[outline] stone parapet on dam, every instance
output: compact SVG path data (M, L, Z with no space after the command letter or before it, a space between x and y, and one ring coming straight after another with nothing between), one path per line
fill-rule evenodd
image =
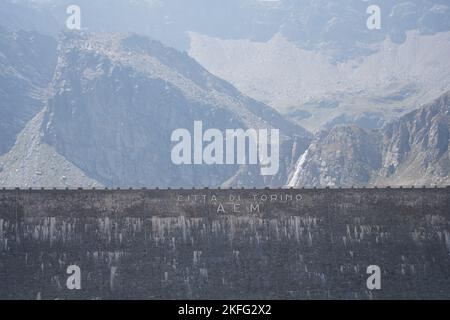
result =
M0 190L0 299L289 299L450 299L450 188L416 189L341 189L213 190L209 189L181 190ZM369 266L378 266L381 272L381 288L370 288L367 284ZM68 266L80 267L81 288L68 288Z

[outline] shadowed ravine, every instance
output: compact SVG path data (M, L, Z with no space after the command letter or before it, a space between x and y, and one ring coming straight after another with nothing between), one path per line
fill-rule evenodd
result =
M436 189L217 190L0 190L0 299L95 299L312 299L337 299L450 298L450 188ZM367 269L371 265L378 265L382 271L382 289L373 291L366 289ZM82 289L71 291L66 288L67 268L72 264L81 268Z

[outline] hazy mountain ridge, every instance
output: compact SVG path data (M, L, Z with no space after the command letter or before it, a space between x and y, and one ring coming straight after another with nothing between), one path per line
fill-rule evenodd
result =
M450 167L449 157L450 123L450 91L435 101L388 124L381 130L368 131L352 126L337 126L330 130L317 134L312 144L298 162L296 170L292 173L288 183L289 186L362 186L375 185L379 186L424 185L450 185L449 171Z
M250 0L192 0L188 1L172 0L49 0L6 0L7 3L50 14L60 27L59 31L64 27L67 16L66 9L69 5L79 5L83 11L83 26L91 32L132 32L146 35L184 51L189 48L189 39L186 32L191 31L222 39L245 39L257 42L267 42L276 34L281 34L289 40L307 49L334 49L336 59L346 59L350 56L364 55L371 51L370 44L382 41L389 37L397 43L403 43L409 30L417 30L422 34L433 34L444 31L450 31L450 23L448 19L450 12L448 1L442 0L411 0L407 1L385 0L375 3L382 9L382 30L371 31L366 26L366 21L369 16L366 11L370 3L359 0L330 1L326 0L294 0L272 1Z
M412 110L410 106L423 105L450 89L449 63L450 7L446 0L415 0L411 1L385 0L377 3L381 10L381 30L369 30L366 25L368 3L360 0L330 1L302 0L265 1L253 0L194 0L190 1L168 0L164 1L140 0L51 0L6 0L12 17L17 16L18 23L8 23L15 28L21 26L53 34L66 29L67 10L68 5L79 5L82 12L82 29L92 32L132 32L148 36L180 50L186 50L212 73L230 82L245 94L275 108L311 131L329 128L336 124L356 124L367 128L380 127L385 123ZM46 21L52 21L52 27L47 26ZM33 24L19 21L37 21ZM43 19L48 14L52 19ZM28 10L17 10L17 6Z
M272 109L241 94L231 85L212 75L186 55L141 36L126 34L103 34L67 33L60 38L58 52L58 63L55 70L46 107L42 116L33 120L33 134L23 134L14 149L3 159L3 186L35 186L39 182L45 186L75 183L121 187L136 186L172 186L177 187L200 186L218 186L231 179L233 186L250 186L254 183L282 186L297 156L293 149L303 152L309 144L311 135L302 128L290 123ZM280 128L282 140L283 159L287 159L276 177L266 180L260 177L258 168L233 166L176 166L172 164L170 136L173 130L181 128L192 129L195 120L203 121L205 128L233 129L240 128ZM62 168L45 166L37 155L46 154L64 158ZM39 179L29 180L36 175L30 171L30 179L22 179L17 167L37 168L38 164L44 166L39 171ZM31 143L37 151L19 161L24 150L21 146ZM245 178L232 179L238 170L246 172ZM37 121L41 121L40 132L36 132ZM25 139L40 136L31 142ZM14 175L17 171L18 179L14 181ZM75 175L63 174L69 171ZM250 178L252 172L256 174Z
M258 43L245 40L224 40L191 33L191 47L189 53L214 74L235 84L238 89L256 99L272 106L284 113L312 132L328 127L334 123L356 123L370 127L378 126L412 110L415 106L424 104L438 97L450 88L450 57L450 31L433 35L421 35L416 31L412 31L401 45L388 40L373 45L374 53L335 64L327 51L302 49L279 34L266 43Z

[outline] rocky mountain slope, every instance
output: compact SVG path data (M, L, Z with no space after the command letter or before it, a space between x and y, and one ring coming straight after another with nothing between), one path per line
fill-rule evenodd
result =
M10 31L0 26L0 141L0 156L10 150L14 143L18 134L25 126L43 107L46 99L47 87L51 80L56 60L56 41L49 37L33 32L27 32L23 31L15 32Z
M449 171L450 167L449 157L450 123L450 91L433 102L390 123L380 130L368 131L352 126L337 126L332 129L317 134L312 144L299 160L289 180L288 185L297 187L304 186L391 186L412 185L416 186L429 185L450 185Z
M448 1L400 1L390 0L373 3L353 0L345 1L306 1L266 2L266 15L261 15L259 27L254 25L254 30L265 32L266 37L226 37L208 32L191 29L189 54L216 75L230 82L247 95L272 106L295 120L306 129L314 132L340 124L357 124L367 129L379 128L385 123L409 112L416 106L431 101L450 89L450 7ZM381 12L381 29L370 31L366 24L368 5L379 5Z
M41 151L32 154L55 153L70 164L53 170L41 162L40 179L26 182L30 184L53 185L55 176L68 178L67 170L77 173L76 166L83 174L79 178L71 177L72 183L95 184L118 187L157 186L161 187L218 186L227 181L233 186L282 185L286 179L296 157L308 147L311 137L308 132L287 120L270 108L243 95L228 83L212 75L185 54L166 47L145 37L127 34L105 34L67 33L60 40L58 51L58 60L45 109L40 121L39 132L36 132L36 124L31 125L32 134L25 134L17 144L26 145L26 137L41 136L36 144ZM171 134L175 129L186 128L193 132L193 123L198 120L203 121L204 129L215 128L221 130L243 128L263 129L279 128L282 138L281 146L283 162L279 174L268 181L259 176L259 166L243 167L228 165L175 166L171 160ZM38 168L37 156L26 157L19 162L10 160L22 158L23 148L17 146L2 160L4 175L3 184L20 183L20 179L15 181L11 172L19 167ZM48 176L52 170L58 172Z
M41 128L44 111L41 111L30 121L19 135L12 150L0 158L0 186L28 188L32 187L36 188L43 187L55 188L76 187L93 188L103 186L96 181L86 176L84 172L68 161L49 145L43 142L43 137Z
M326 1L195 0L190 2L133 0L5 0L0 3L0 23L7 27L0 30L0 186L112 186L116 187L265 186L291 186L435 184L448 184L448 94L418 111L411 111L449 90L450 12L448 3L440 0L386 1L380 3L383 18L381 30L368 30L366 24L368 3L358 0L348 0L337 3ZM280 172L275 177L261 177L258 166L173 166L170 157L170 135L175 128L192 129L194 120L202 120L206 129L278 128L282 135ZM34 31L53 36L66 29L67 5L81 5L83 32L67 33L57 41ZM187 55L145 37L116 31L128 31L151 36L180 49L188 51L202 66ZM303 127L318 133L311 144L312 137ZM282 111L286 117L271 109L268 104Z

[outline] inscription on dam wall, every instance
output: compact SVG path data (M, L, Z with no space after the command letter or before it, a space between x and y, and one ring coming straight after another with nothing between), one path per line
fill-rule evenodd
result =
M216 299L336 299L450 298L450 188L423 189L228 190L0 190L0 299L119 299ZM68 266L78 266L81 274L81 290L69 290L66 284ZM379 266L381 270L381 290L372 290L367 287L368 266Z

